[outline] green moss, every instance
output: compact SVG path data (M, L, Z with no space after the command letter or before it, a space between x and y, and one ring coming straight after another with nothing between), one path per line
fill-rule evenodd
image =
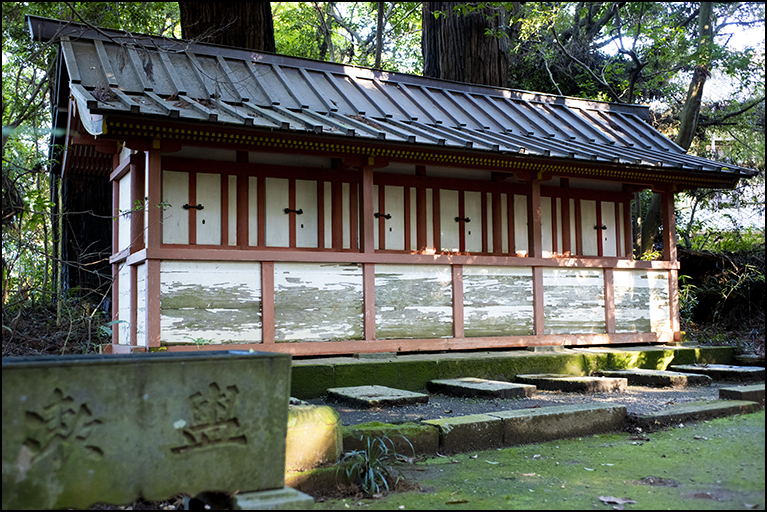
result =
M362 500L361 505L370 509L444 509L448 503L451 509L591 509L606 510L613 506L600 502L600 495L634 499L625 509L740 509L749 504L759 507L764 501L765 461L764 440L765 412L757 413L702 422L643 435L639 438L628 433L608 434L509 448L433 458L417 463L414 471L402 466L403 474L419 484L420 491L394 493L377 500ZM352 501L327 500L314 506L318 509L346 509Z
M342 427L343 437L343 451L361 450L365 446L360 437L380 437L387 436L393 442L397 453L409 456L435 453L439 448L439 432L437 428L431 425L413 423L393 424L378 422L371 422L363 424Z
M294 364L292 368L291 379L291 396L302 399L310 399L325 396L328 388L335 387L335 373L333 365L324 364L298 365Z

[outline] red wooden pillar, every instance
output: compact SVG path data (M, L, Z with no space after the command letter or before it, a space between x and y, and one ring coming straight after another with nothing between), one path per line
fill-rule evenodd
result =
M542 228L541 211L540 188L540 180L534 179L531 182L531 192L528 198L527 204L528 210L528 245L529 257L534 258L542 258ZM533 322L535 334L539 336L544 334L544 307L543 268L539 266L532 266L533 284L532 288L533 294Z
M153 148L146 153L147 185L147 204L148 214L147 237L147 251L160 248L162 241L162 220L164 212L161 206L162 200L162 178L161 155L159 148ZM146 343L147 348L161 347L161 270L160 260L148 257L146 263L146 310L147 314L146 325L147 338Z
M674 194L670 191L665 192L661 192L662 208L663 248L663 260L670 262L676 267L677 259L674 207ZM678 268L673 268L669 273L669 303L670 323L674 341L681 341L681 331L679 316L678 283Z

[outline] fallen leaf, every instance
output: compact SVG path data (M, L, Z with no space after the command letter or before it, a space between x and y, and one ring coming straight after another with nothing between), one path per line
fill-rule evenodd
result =
M452 500L445 503L445 504L450 505L459 504L468 503L468 500L463 499L461 500Z
M595 469L591 468L584 467L585 470L590 471L595 471Z
M543 457L539 454L535 454L533 457L533 459L538 459Z
M442 412L446 413L452 413L452 410L447 410L447 409Z
M383 495L382 493L376 493L371 495L371 497L374 499L380 499L384 496Z
M614 464L610 463L604 463L600 465L604 466L614 466Z
M478 458L478 454L474 454L476 455L474 455L468 457L472 459L476 459Z
M537 474L535 473L524 473L526 474L522 474L522 476L534 476Z
M451 463L458 463L460 462L456 459L453 459L452 458Z
M445 458L447 458L447 456L445 455L440 454L439 452L435 452L437 456Z
M495 462L486 460L487 463L492 464L499 464L499 462Z

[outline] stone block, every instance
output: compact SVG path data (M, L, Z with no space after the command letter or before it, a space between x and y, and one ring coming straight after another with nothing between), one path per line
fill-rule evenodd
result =
M696 373L706 375L717 381L740 382L746 382L761 381L765 380L765 368L761 367L738 366L721 364L696 364L692 365L673 365L669 366L669 370L688 373Z
M627 378L617 378L563 375L551 374L534 374L532 375L517 375L516 380L523 383L535 385L537 389L568 392L592 393L603 392L625 392L627 387Z
M503 442L504 446L542 442L570 437L593 435L599 433L619 430L626 416L626 407L598 404L572 405L545 407L536 409L513 410L487 413L503 420Z
M493 449L503 446L503 426L500 418L485 413L465 416L424 421L424 423L438 427L440 432L440 450L447 453L453 453Z
M709 386L712 380L709 376L698 374L658 370L639 369L630 369L626 370L605 370L597 372L599 376L626 378L629 385L653 387L662 387L685 388L691 386Z
M765 404L765 384L755 384L751 385L726 388L721 388L719 391L719 398L722 399L751 401L759 403L763 408Z
M378 422L371 422L352 426L343 427L343 451L361 450L365 448L365 437L381 438L385 436L389 438L391 443L387 442L387 446L393 446L397 453L410 457L415 455L432 454L439 451L439 429L432 425L411 423L397 424L390 424Z
M385 407L402 406L428 402L428 395L421 393L375 385L368 386L356 386L337 388L332 388L327 390L328 400L347 404L354 407L367 408Z
M646 429L665 426L687 421L696 421L738 414L744 414L759 411L760 405L755 402L734 400L716 400L712 401L704 401L672 406L664 410L640 415L633 415L629 417L631 423Z
M464 378L431 380L427 385L428 391L432 393L440 393L453 396L466 397L505 398L524 398L534 396L537 387L531 385L466 377Z
M289 487L285 487L281 489L243 493L234 496L232 510L314 510L314 499L308 495Z
M196 352L124 355L9 358L2 359L2 407L3 509L85 508L97 502L119 505L129 504L139 497L155 501L168 499L178 494L194 496L206 491L241 492L283 488L291 358L288 354L228 351Z
M288 413L288 422L286 443L285 472L307 470L324 465L336 463L342 454L342 431L340 415L331 407L325 406L301 405L290 407Z

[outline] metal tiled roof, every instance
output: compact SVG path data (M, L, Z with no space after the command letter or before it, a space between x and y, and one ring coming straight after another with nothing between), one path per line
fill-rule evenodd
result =
M110 30L95 31L83 26L29 16L30 29L36 40L60 40L72 93L79 106L84 125L93 136L101 134L103 115L125 114L266 128L275 131L291 131L383 140L398 143L465 148L494 153L556 157L583 161L727 175L728 180L755 175L753 170L692 156L647 124L649 107L601 102L430 79L422 77L205 44L147 36L137 36Z

